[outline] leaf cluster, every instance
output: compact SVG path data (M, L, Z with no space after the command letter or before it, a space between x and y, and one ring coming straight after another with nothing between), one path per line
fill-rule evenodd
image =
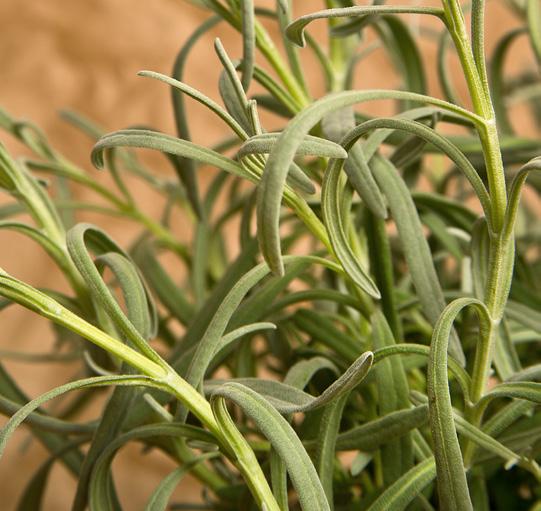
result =
M30 479L18 504L19 511L41 509L52 466L62 464L78 482L71 510L121 510L112 468L116 453L130 442L142 442L147 454L159 449L176 464L144 504L148 510L201 508L199 504L171 499L184 474L191 473L203 484L203 510L441 510L539 509L541 505L541 358L541 260L539 214L520 198L524 185L541 194L539 139L518 134L508 105L526 100L537 122L541 63L541 13L538 0L508 0L507 5L522 26L505 34L485 58L484 0L472 0L470 28L458 0L442 0L438 7L357 5L345 0L328 0L324 9L295 19L289 0L278 0L274 10L259 9L252 0L199 0L212 15L185 41L170 75L142 70L141 77L158 80L170 88L177 133L168 135L150 127L130 127L107 134L81 115L66 111L64 119L93 139L92 163L110 173L115 187L107 187L55 149L37 127L0 110L0 128L26 145L33 156L16 159L0 144L0 188L13 199L0 209L0 228L19 232L43 248L68 281L70 291L38 289L0 270L1 309L17 303L50 320L58 341L54 352L29 356L2 350L0 358L76 364L85 374L32 400L0 364L0 413L11 417L0 433L0 453L19 424L25 423L49 457ZM236 61L217 38L214 49L221 70L216 99L190 86L187 60L196 43L220 22L236 28L242 40L242 55ZM198 101L231 132L212 148L192 141L185 101ZM367 70L365 58L376 49L388 54L402 83L397 89L358 89L354 78ZM102 227L79 221L88 210L125 218L137 226L140 234L126 247L119 246ZM528 37L535 65L516 80L507 77L506 64L519 37ZM163 213L158 220L145 214L130 187L136 178L163 197ZM444 97L434 97L428 89L422 51L429 43L438 46L437 68ZM316 99L304 76L305 52L314 53L328 94ZM137 148L163 153L173 176L168 179L140 161ZM435 17L442 31L413 33L403 15ZM470 98L461 101L448 62L454 51L462 68ZM396 112L388 117L367 115L362 107L377 100L391 102ZM104 387L112 387L96 419L82 422L80 413L101 399ZM326 47L307 32L312 22L327 22L329 37ZM173 227L177 218L192 225L191 240L181 242ZM91 190L97 202L79 202L73 194L75 184ZM52 411L46 403L65 394L67 405ZM266 130L261 111L272 114L276 125ZM268 35L268 22L276 25L279 42Z

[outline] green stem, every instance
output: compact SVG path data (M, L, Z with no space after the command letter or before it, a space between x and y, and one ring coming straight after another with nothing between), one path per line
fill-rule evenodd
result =
M483 150L489 184L489 189L493 205L492 227L495 232L499 232L503 226L503 221L507 199L505 179L494 110L484 68L477 63L470 44L461 7L457 0L444 0L443 4L444 8L446 23L456 48L464 73L475 113L484 119L483 128L478 130ZM474 38L476 42L476 55L477 59L481 58L482 46L482 38L476 33ZM482 14L477 13L473 15L477 22L477 29L482 29ZM479 9L484 7L483 2L477 2ZM478 72L480 66L482 71Z
M62 317L62 322L67 326L124 361L140 370L144 374L153 378L168 388L204 425L216 438L223 452L233 461L238 461L244 476L256 499L266 505L267 509L279 511L270 489L252 449L246 444L240 452L236 449L215 419L211 406L204 396L188 383L163 361L159 364L150 360L143 355L91 325L65 309L56 313L57 319Z
M256 20L255 24L256 46L267 60L292 96L298 103L299 110L308 105L310 100L306 91L301 84L297 81L284 62L273 41L263 26ZM240 15L235 15L215 0L205 0L206 5L237 30L241 30L241 22Z
M259 23L256 23L256 43L258 48L265 57L291 95L295 100L300 110L308 105L310 101L305 90L297 81L283 61L272 40L268 34Z
M489 327L480 333L473 370L471 390L470 394L473 405L467 412L467 420L477 427L481 424L484 410L476 405L482 397L486 389L499 327L509 290L513 269L514 239L506 237L502 229L507 205L507 195L501 151L497 130L495 115L487 79L484 51L484 0L473 0L472 29L473 51L470 45L461 8L457 0L444 0L444 8L447 24L456 47L466 78L475 113L484 119L483 127L479 131L486 167L492 206L492 217L489 265L485 294L485 301L491 320ZM464 456L466 466L470 465L475 451L475 445L471 442L466 442Z
M259 508L268 511L281 511L280 508L264 475L254 452L249 443L237 429L230 416L223 398L219 398L212 401L212 408L221 425L223 435L234 454L232 460L235 461L238 467L245 479L257 503Z
M351 37L343 38L333 37L331 33L332 27L341 24L340 20L336 18L331 18L328 20L329 26L329 55L332 68L330 88L332 92L335 92L344 90L347 76L347 64L351 55L350 47ZM328 9L341 7L335 0L326 0L326 5Z
M485 4L485 0L472 0L472 5L471 9L472 13L471 24L472 41L473 55L479 75L484 87L488 90L488 80L486 67L485 50L484 40L485 30L484 16Z
M252 448L237 430L225 408L225 403L221 399L215 404L219 405L213 409L207 400L201 394L174 371L171 367L165 379L162 379L178 399L189 408L192 413L211 431L218 441L223 452L232 462L236 463L258 504L270 511L280 511L275 499ZM220 424L216 421L215 412L220 416Z
M135 204L122 200L107 188L89 177L78 167L66 160L56 162L63 175L74 181L87 187L99 195L114 206L119 212L144 226L161 242L166 246L178 254L183 260L188 260L188 254L185 246L181 244L167 228L138 209Z
M239 461L243 474L257 501L265 504L269 510L279 511L262 471L253 452L246 442L241 453L235 450L236 442L232 442L230 434L217 422L210 404L203 395L185 380L159 356L156 361L151 360L141 353L89 323L64 307L47 295L8 275L0 269L0 294L34 311L52 321L69 329L133 367L148 377L165 390L169 390L177 399L189 409L214 436L223 453L234 462Z

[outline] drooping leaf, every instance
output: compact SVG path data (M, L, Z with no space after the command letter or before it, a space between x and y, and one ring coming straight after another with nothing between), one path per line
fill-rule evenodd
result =
M322 188L322 206L324 222L326 226L332 246L337 257L347 274L357 286L374 298L379 299L381 295L372 279L361 265L358 259L352 250L348 241L343 224L342 215L340 209L343 203L342 191L340 181L342 162L339 160L331 160L332 163L329 165L325 173Z
M426 14L442 18L443 12L442 8L399 6L373 5L371 6L356 6L350 7L329 9L308 14L297 19L288 26L286 32L289 38L294 42L300 46L305 46L304 30L307 25L313 21L319 19L323 19L345 17L358 17L379 14L394 14L405 13Z
M288 168L304 135L326 115L334 110L341 109L359 103L379 99L386 99L407 100L430 104L451 112L479 124L481 120L474 114L452 104L431 97L413 93L399 91L377 90L366 91L349 91L329 95L315 102L295 117L282 132L268 159L260 185L257 210L258 226L258 238L262 252L272 271L279 274L283 273L283 266L280 247L279 226L280 207Z
M278 454L286 465L290 477L298 495L302 510L330 510L325 493L313 464L301 442L289 424L265 399L255 392L238 383L226 383L213 392L213 401L227 399L240 406L244 413L254 421L258 428L269 440Z
M484 333L482 338L486 338L486 333L490 327L491 321L490 315L483 302L470 298L463 298L451 302L443 312L434 329L431 346L431 350L427 375L427 390L429 401L429 411L438 478L438 487L440 503L445 509L454 510L461 510L472 509L462 456L454 423L453 413L448 385L447 368L447 351L453 323L456 317L464 307L473 306L478 314L480 323L480 330Z
M305 413L322 407L336 400L343 395L348 393L362 381L370 369L372 362L372 353L368 352L363 354L336 380L318 397L314 397L295 387L284 383L256 378L243 378L230 380L256 392L265 398L279 412L285 415L301 412ZM211 394L227 382L218 380L206 382L206 390Z

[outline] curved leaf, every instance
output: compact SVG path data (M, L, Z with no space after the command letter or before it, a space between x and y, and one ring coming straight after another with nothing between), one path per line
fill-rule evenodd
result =
M444 310L434 329L432 340L427 377L427 392L429 400L430 423L433 437L438 478L438 487L441 506L446 509L453 510L463 510L472 509L462 456L455 427L447 374L447 352L449 340L455 318L464 307L473 306L479 315L480 328L483 332L490 328L491 319L485 304L473 298L462 298L451 302Z
M73 390L114 385L139 386L145 386L165 390L163 384L158 383L153 379L147 376L121 375L116 376L99 376L71 382L55 388L34 399L19 409L10 419L0 432L0 457L3 452L8 441L16 429L29 415L46 402Z
M444 154L448 156L455 165L459 168L470 183L476 194L482 206L486 217L490 220L492 213L491 201L487 190L481 178L473 166L462 152L451 142L431 128L415 120L408 119L397 117L392 118L379 118L370 120L361 124L349 132L342 142L342 144L346 149L352 146L363 134L375 129L380 129L401 130L412 134L430 143L436 147Z
M265 399L255 392L238 383L226 383L214 391L212 400L227 399L238 405L249 418L253 420L257 427L269 440L280 457L285 463L292 482L297 492L302 509L309 511L330 511L326 496L313 464L301 442L290 425Z
M314 397L297 388L285 383L257 378L242 378L224 381L218 380L205 382L207 392L212 394L215 390L228 381L233 381L263 396L279 412L284 415L295 413L305 413L322 407L332 402L352 390L364 379L372 364L373 355L370 351L361 355L353 364L318 397Z
M261 181L258 197L257 209L258 231L258 238L262 252L272 271L279 274L283 274L283 265L281 257L279 226L280 208L287 172L296 152L298 146L306 134L326 115L332 111L367 101L382 99L406 100L430 104L452 112L472 121L477 124L483 125L483 121L476 115L461 108L441 100L418 94L400 91L378 90L368 90L364 91L348 91L329 95L315 102L296 116L282 132L275 146L269 156Z
M214 47L224 69L220 76L219 83L220 94L224 104L229 113L240 123L248 134L252 135L257 133L249 113L249 102L245 93L244 89L236 71L236 67L231 60L225 50L219 38L215 38Z
M138 272L127 254L109 237L100 229L90 224L81 223L68 230L66 242L69 253L74 263L91 291L93 297L108 314L119 329L142 353L155 362L160 363L161 359L148 343L148 337L153 336L155 327L155 311L152 299L146 291ZM144 330L139 332L137 327L124 313L102 278L88 251L87 244L110 267L119 279L127 299L133 311L132 317L137 317L136 322L144 321L144 325L137 325ZM141 309L146 309L144 314Z
M286 29L286 33L290 40L301 46L305 46L304 30L307 25L313 21L320 19L324 19L344 17L359 17L377 14L397 14L406 13L425 14L444 19L444 13L441 8L423 7L373 5L371 6L357 6L341 8L328 9L308 14L301 17L292 22Z
M331 160L327 169L324 175L321 194L322 207L324 222L328 232L330 241L337 258L340 262L347 274L357 286L371 296L377 299L381 297L380 292L367 272L361 265L356 255L351 248L344 229L342 218L343 195L341 189L340 182L341 170L344 163L339 160Z
M237 121L226 111L211 99L196 89L180 81L157 72L143 70L137 73L140 76L153 78L167 84L179 91L185 94L204 105L208 109L213 112L225 122L235 133L242 140L246 140L248 135Z
M505 238L509 238L512 236L519 204L522 188L528 176L531 171L537 171L541 170L541 156L534 158L524 165L520 169L513 179L509 193L509 199L504 222L503 234Z
M230 159L212 150L172 136L153 131L134 129L128 129L111 133L102 137L94 147L91 155L94 165L98 168L103 168L103 150L119 147L133 147L157 150L169 154L180 156L219 168L232 174L255 182L256 178Z

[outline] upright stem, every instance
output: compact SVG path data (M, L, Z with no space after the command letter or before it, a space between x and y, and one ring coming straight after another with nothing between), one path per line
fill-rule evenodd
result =
M332 66L332 79L330 84L331 92L334 92L344 90L345 82L347 74L347 63L351 53L348 48L351 38L338 38L334 37L329 33L329 38L330 61ZM326 0L326 5L328 9L339 7L338 3L334 0ZM340 20L331 18L329 20L329 32L331 32L332 27L340 24Z
M497 233L501 231L507 200L505 180L494 110L492 103L484 66L479 65L474 56L467 32L464 17L459 3L455 0L444 0L444 8L447 26L456 48L464 73L475 113L485 120L484 128L479 130L479 135L482 145L492 204L493 230ZM480 30L484 26L482 12L477 12L473 15L476 20L475 28ZM477 47L482 43L482 38L475 32L472 36L476 44L476 53L477 59L483 50ZM481 10L484 6L483 2L475 2ZM482 71L478 72L480 66Z
M484 36L485 32L484 27L484 16L485 0L472 0L472 14L471 25L472 39L473 55L480 78L484 85L488 88L488 80L486 67L484 41Z
M256 39L257 47L265 57L276 73L279 77L286 88L297 103L298 107L301 109L305 107L309 104L309 99L306 92L295 78L286 65L269 35L259 23L256 23Z
M464 72L475 112L485 120L479 134L483 150L490 193L492 218L488 276L485 291L485 302L491 318L488 328L481 331L474 363L470 396L474 407L468 411L467 418L473 425L479 425L482 420L483 410L476 406L486 389L500 322L507 299L513 268L514 239L506 237L502 229L507 203L507 195L504 172L494 110L487 81L484 51L484 0L474 0L472 6L472 32L473 50L470 44L461 7L457 0L443 0L447 24L456 47ZM475 448L473 443L467 442L464 456L466 467L471 463Z

